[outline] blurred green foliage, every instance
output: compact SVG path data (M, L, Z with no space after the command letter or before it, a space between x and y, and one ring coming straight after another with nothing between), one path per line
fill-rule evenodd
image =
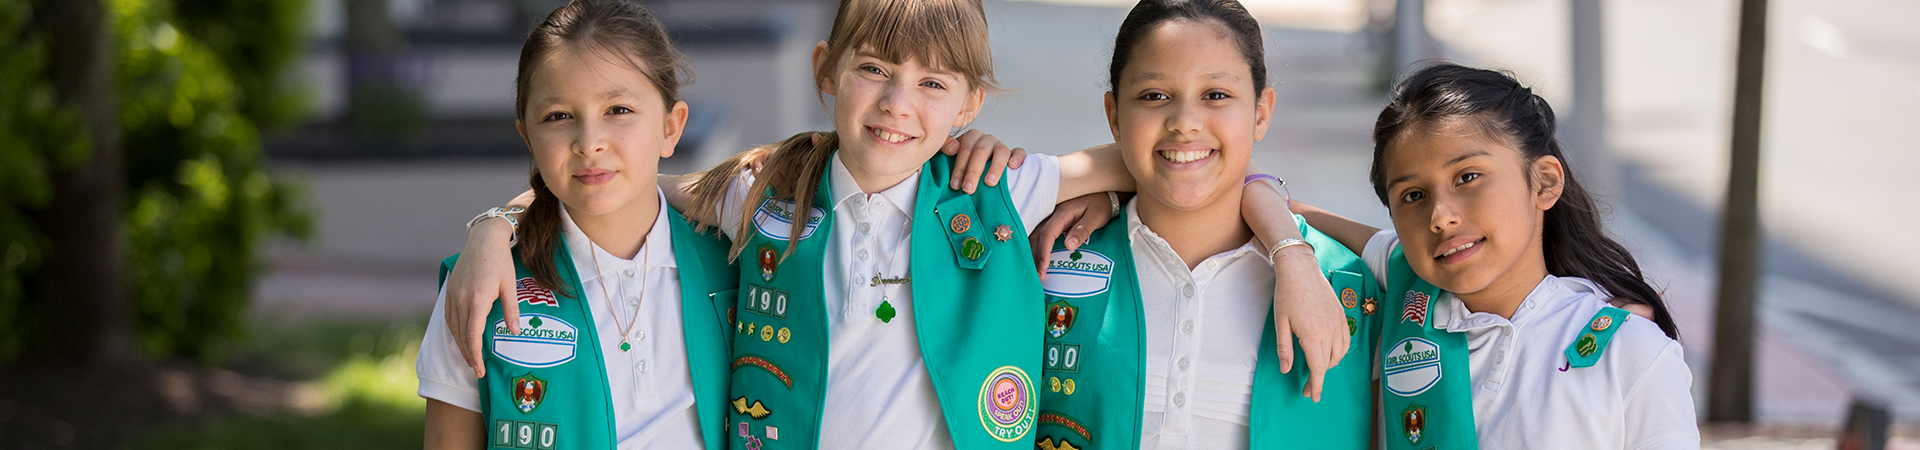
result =
M312 221L299 189L265 171L261 148L261 130L289 126L301 111L300 96L287 81L288 66L302 51L304 0L105 0L117 99L125 148L127 261L135 334L142 349L152 355L204 359L219 357L223 344L244 332L248 290L262 266L257 256L260 245L274 235L309 237ZM46 174L58 165L85 162L87 145L77 113L55 105L45 81L45 38L27 30L29 2L7 1L0 6L0 96L0 150L0 236L6 264L0 282L0 334L0 361L13 359L29 349L45 345L32 303L24 301L19 288L49 252L53 252L27 213L43 205L52 190Z

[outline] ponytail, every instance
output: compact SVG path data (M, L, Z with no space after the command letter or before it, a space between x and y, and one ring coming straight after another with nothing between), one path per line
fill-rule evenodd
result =
M560 282L559 270L554 263L554 249L560 229L560 213L561 203L548 187L536 167L531 170L530 181L535 197L520 225L521 238L517 244L520 248L522 262L529 270L536 283L553 291L559 296L572 297L574 293L568 292L568 285Z
M1679 339L1679 331L1660 293L1648 283L1634 256L1604 232L1598 204L1577 180L1560 142L1555 139L1556 117L1546 101L1503 72L1439 63L1419 70L1398 85L1393 98L1376 121L1371 182L1382 204L1387 203L1383 154L1390 142L1416 126L1465 120L1515 145L1529 163L1549 155L1561 161L1565 173L1562 193L1555 205L1545 212L1542 240L1546 270L1555 276L1587 278L1618 299L1648 306L1654 311L1653 321L1670 337Z
M729 262L734 261L743 250L754 227L752 219L759 205L766 200L789 200L797 205L789 236L800 236L807 223L813 200L833 153L839 146L837 133L802 132L777 143L765 145L734 155L703 174L687 191L695 200L687 213L689 217L719 217L721 204L726 201L727 189L734 177L758 160L761 168L739 209L740 219L729 255ZM797 239L789 239L787 247L781 254L782 262L797 247ZM696 228L701 231L718 227L718 223L702 223Z

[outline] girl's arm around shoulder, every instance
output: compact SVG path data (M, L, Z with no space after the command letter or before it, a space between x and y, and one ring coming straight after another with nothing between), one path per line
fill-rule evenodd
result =
M1626 377L1621 385L1625 399L1624 421L1627 449L1699 449L1700 441L1691 389L1692 373L1686 363L1681 344L1669 338L1650 320L1640 317L1630 317L1617 333L1605 358L1615 358L1613 363L1617 376Z
M1309 225L1341 243L1356 254L1362 254L1368 242L1380 229L1352 220L1331 212L1299 201L1290 201L1290 208L1293 212L1302 216Z

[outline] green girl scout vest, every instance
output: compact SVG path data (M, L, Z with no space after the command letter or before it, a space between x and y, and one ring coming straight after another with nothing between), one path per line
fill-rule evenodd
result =
M1432 303L1440 298L1441 291L1413 273L1401 249L1395 246L1388 261L1387 293L1391 294L1398 317L1384 321L1380 343L1382 401L1386 449L1478 449L1473 411L1465 333L1436 329L1429 319Z
M1477 437L1472 406L1468 352L1464 333L1436 329L1429 320L1433 302L1438 300L1441 291L1413 273L1401 249L1396 246L1389 259L1388 292L1402 292L1399 321L1390 320L1384 325L1381 337L1382 372L1381 385L1387 449L1477 449ZM1569 364L1562 370L1589 367L1597 363L1614 334L1629 317L1629 311L1609 306L1601 309L1575 337L1565 352Z
M1138 449L1141 436L1144 393L1145 326L1137 276L1126 221L1115 221L1091 234L1088 242L1075 251L1060 249L1049 255L1045 288L1047 302L1040 419L1035 448L1046 450L1083 449ZM1255 376L1249 440L1253 447L1284 445L1306 448L1366 448L1371 424L1371 375L1366 364L1348 363L1329 371L1321 402L1315 403L1298 395L1306 383L1305 362L1297 360L1294 373L1280 374L1271 317L1263 337ZM1371 352L1364 340L1378 329L1377 313L1360 298L1374 299L1380 290L1362 261L1343 246L1296 218L1335 290L1341 294L1355 341L1349 351Z
M951 157L937 155L922 167L911 228L911 285L920 349L957 449L1026 449L1032 445L1029 435L1038 417L1032 374L1039 373L1040 338L1028 331L1041 328L1039 287L1024 228L1005 187L982 184L973 196L947 189L944 181L952 168ZM734 333L728 437L736 449L817 449L827 375L829 327L823 289L823 266L833 222L831 184L822 182L810 211L796 211L795 202L767 198L755 213L753 231L740 267L743 295L732 313ZM884 302L869 320L891 321L896 311ZM789 236L793 219L808 221L799 236ZM781 259L789 238L800 239L793 253ZM922 436L902 436L903 441L918 441Z
M615 424L609 387L590 310L580 297L561 295L534 283L516 247L513 251L519 294L521 335L508 334L501 308L495 308L487 315L490 326L483 349L488 373L481 381L480 397L490 449L613 449ZM733 303L736 272L726 261L729 246L726 241L694 232L691 224L670 208L662 208L669 217L674 252L679 269L684 333L699 422L706 449L725 449L723 438L727 384L726 311ZM584 292L563 238L556 238L554 263L570 294ZM442 283L460 255L444 259L439 272Z

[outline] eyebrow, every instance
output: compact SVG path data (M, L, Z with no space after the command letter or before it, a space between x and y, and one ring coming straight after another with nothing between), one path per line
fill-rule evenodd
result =
M1482 156L1488 156L1492 154L1487 151L1482 149L1477 149L1456 157L1443 164L1443 167L1451 166L1471 158ZM1392 179L1385 185L1390 186L1413 179L1417 175L1409 174Z

